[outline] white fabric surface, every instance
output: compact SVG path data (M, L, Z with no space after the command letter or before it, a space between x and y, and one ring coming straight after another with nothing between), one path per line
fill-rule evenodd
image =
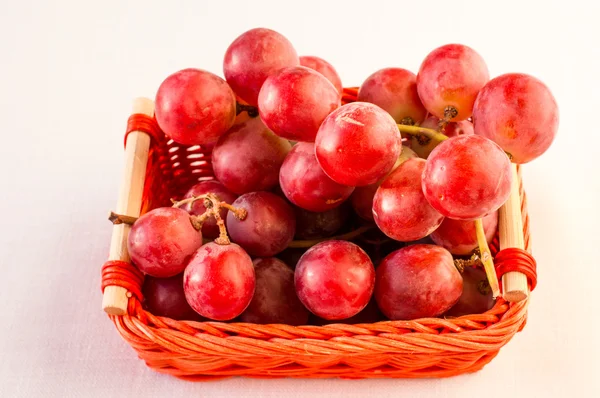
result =
M533 2L506 0L499 2L469 1L390 2L248 1L128 2L1 2L0 7L0 182L2 214L0 232L0 397L160 397L164 396L317 397L352 396L403 397L600 397L597 295L600 197L598 120L600 54L597 3L553 1ZM301 54L321 55L335 65L347 86L360 84L371 72L386 66L400 66L416 71L422 58L436 46L450 42L468 43L483 55L493 76L513 70L535 74L551 87L561 107L561 125L558 138L548 154L525 167L535 256L539 264L539 286L532 296L528 326L480 373L443 380L389 380L357 381L327 380L253 380L238 378L213 383L188 383L149 371L120 337L101 309L100 268L107 255L111 228L105 217L114 208L122 165L122 136L133 96L151 96L164 77L178 69L193 66L221 73L222 56L228 44L240 33L255 26L271 27L287 35Z

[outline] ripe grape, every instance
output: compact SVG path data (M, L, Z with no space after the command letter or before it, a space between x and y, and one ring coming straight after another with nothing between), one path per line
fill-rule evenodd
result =
M467 255L472 253L478 246L475 224L474 221L455 220L446 218L442 223L430 236L436 244L445 248L451 253L455 255ZM495 236L498 223L498 212L493 212L483 217L483 225L486 238L489 244Z
M363 83L360 88L358 94L358 101L373 103L390 113L397 123L408 124L419 124L425 119L427 112L420 99L417 90L416 75L408 70L400 68L386 68L378 71L369 76Z
M222 201L231 204L238 196L230 191L222 184L215 180L199 182L187 191L184 198L198 197L207 193L213 193ZM214 217L210 217L202 224L202 234L204 238L211 239L216 239L219 235L219 228ZM202 200L197 200L192 204L188 204L185 208L191 215L201 215L207 211ZM222 206L219 213L221 218L225 220L228 210Z
M295 237L299 239L312 239L328 237L333 235L343 227L347 220L349 215L349 207L344 204L327 211L321 212L311 212L295 206L296 222L296 230Z
M512 156L512 161L516 163L526 163L536 158L546 151L553 141L557 132L559 121L558 107L555 99L546 85L534 77L525 74L511 73L494 78L483 87L476 101L473 116L476 134L489 138L498 144L501 148Z
M243 322L262 324L285 324L294 326L307 324L309 313L305 308L296 295L294 287L294 272L282 261L272 257L253 260L255 269L256 281L255 293L249 305L239 318Z
M489 79L489 74L486 64L480 55L469 47L458 44L448 44L432 51L424 60L417 75L417 87L419 96L423 104L428 111L439 118L444 118L448 121L460 121L471 117L475 100L479 91ZM446 114L447 107L452 107L457 113L452 117Z
M318 72L327 78L334 86L341 96L343 90L343 86L340 77L335 69L331 64L319 57L313 56L299 56L300 65L310 68Z
M223 67L225 78L235 93L250 105L257 106L259 92L265 80L276 71L285 67L299 65L299 57L289 40L282 35L272 30L263 28L256 28L248 31L239 36L228 48L225 55Z
M385 177L376 182L376 183L361 187L356 187L350 198L352 206L357 215L366 220L373 221L373 200L375 193L385 178ZM392 170L394 170L404 162L409 159L418 157L418 155L410 148L406 146L402 146L401 153Z
M485 312L493 307L495 302L491 289L489 285L485 271L481 268L467 267L466 266L462 274L463 284L463 291L457 303L448 310L444 315L455 317L472 314L480 314Z
M389 172L398 158L401 148L401 139L399 131L395 122L389 114L375 105L362 102L354 102L338 108L325 119L318 132L315 145L317 159L325 173L332 179L341 184L349 186L364 186L374 183Z
M165 278L179 274L184 270L189 259L202 244L202 234L193 227L188 213L183 209L167 207L155 209L141 216L132 226L128 239L128 251L133 263L143 272L154 277Z
M215 175L220 182L228 189L237 194L270 189L276 185L279 179L279 169L291 147L289 141L278 137L265 126L259 118L253 118L240 125L234 127L219 139L212 153L212 163Z
M392 253L385 258L377 269L377 276L374 296L381 311L391 320L409 320L428 317L434 317L443 313L453 306L460 298L463 287L462 279L453 262L451 254L446 250L438 246L419 244L405 247Z
M301 66L295 66L282 69L269 76L261 88L258 100L258 106L261 119L278 136L291 140L298 141L314 142L319 127L327 115L340 106L340 94L331 83L321 74L311 69Z
M512 178L512 173L509 159L499 146L489 139L476 135L462 135L445 140L435 148L428 158L423 174L422 183L423 193L430 204L444 216L455 219L470 220L483 217L487 214L496 210L506 201L510 193Z
M426 161L422 159L408 159L402 164L385 179L376 192L373 201L373 216L378 227L390 238L400 241L414 241L425 237L435 230L442 222L444 217L428 203L423 194L421 180Z
M358 246L350 242L337 240L330 240L318 244L309 249L302 257L297 265L295 272L295 287L299 298L308 310L319 317L330 320L346 319L360 312L368 303L373 291L375 279L375 272L372 262L364 251Z
M230 211L227 217L227 226L231 240L238 244L252 256L263 257L271 257L284 250L293 239L296 226L295 214L292 208L285 200L270 192L251 192L241 196L233 202L233 207L245 209L248 213L245 219L239 220Z
M155 103L155 116L158 123L163 132L176 142L185 145L198 145L214 142L233 125L236 115L236 101L234 93L225 81L212 73L203 70L190 68L176 72L163 81L158 90Z
M204 319L192 309L186 301L183 286L183 273L167 278L155 278L151 276L145 276L142 291L144 298L143 304L146 309L155 316L162 316L177 320L186 320L201 321Z
M241 314L250 303L255 289L255 276L252 261L248 254L239 246L233 243L226 245L221 245L211 242L201 247L190 260L184 274L184 289L186 300L195 311L204 317L215 320L230 320Z
M287 198L296 205L304 209L315 212L323 212L337 207L350 196L354 188L337 183L327 176L320 166L315 155L315 146L311 143L297 143L288 154L281 167L279 177L280 187Z

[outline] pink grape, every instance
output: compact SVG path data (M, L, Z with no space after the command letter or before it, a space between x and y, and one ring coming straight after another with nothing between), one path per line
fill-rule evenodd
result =
M215 141L233 125L236 115L236 99L234 93L224 80L213 74L203 70L190 68L179 71L171 75L161 83L156 96L155 107L155 116L158 123L163 132L178 143L186 145L197 145L210 143Z
M362 102L354 102L338 108L325 119L318 132L315 145L318 162L325 173L333 180L341 184L349 186L364 186L374 183L389 172L398 158L401 148L401 139L399 131L395 122L389 114L375 105Z
M428 111L439 118L445 118L446 107L452 107L458 112L455 117L447 118L447 121L459 121L467 119L471 116L474 103L478 93L489 79L489 73L486 64L480 55L469 47L458 44L448 44L432 51L422 63L417 76L417 87L419 96L423 104Z
M166 317L177 320L184 320L201 321L204 319L192 309L186 301L183 286L183 273L167 278L155 278L151 276L145 276L142 291L144 298L144 306L152 315Z
M318 244L309 249L302 257L296 266L295 275L295 287L299 298L308 310L319 317L330 320L346 319L360 312L368 303L373 291L375 279L375 271L372 263L367 254L358 246L350 242L337 240L330 240Z
M421 177L426 164L426 160L414 158L408 160L402 164L385 179L376 192L373 201L373 213L376 224L390 238L400 241L414 241L425 237L435 230L442 222L444 217L428 203L423 193L421 183Z
M318 72L327 78L334 86L341 96L343 91L343 87L340 76L332 65L328 62L321 58L314 56L299 56L300 65L307 67L314 70Z
M255 288L255 274L251 258L241 247L233 243L226 245L221 245L211 242L201 247L190 260L184 274L184 290L187 302L198 313L207 318L220 321L232 319L241 314L249 304L253 296Z
M512 173L509 159L499 146L489 139L476 135L462 135L445 140L435 148L428 158L423 172L422 183L423 193L430 204L443 215L450 218L464 220L471 220L482 217L498 209L507 199L510 193L512 178Z
M469 267L466 266L462 274L463 284L463 291L459 299L443 316L457 317L465 315L484 313L493 307L495 303L487 278L485 271L481 268Z
M155 209L141 216L133 225L128 237L128 252L133 262L142 272L155 277L164 278L173 276L183 272L189 259L202 244L202 234L193 227L188 213L180 208L165 207Z
M446 250L437 246L420 244L405 247L392 253L385 258L377 269L377 276L374 296L381 311L391 320L409 320L421 318L439 316L453 306L460 298L463 288L462 278L455 266L451 254Z
M214 193L219 199L219 200L230 204L237 199L238 196L230 191L222 184L215 180L199 182L187 191L184 198L198 197L207 193ZM216 239L219 235L219 229L214 218L215 217L210 217L202 224L202 234L204 238L211 239ZM203 215L207 210L202 200L198 200L192 204L188 204L185 208L192 215ZM222 207L219 213L222 219L225 220L228 210Z
M420 99L417 90L416 75L408 70L400 68L386 68L378 71L369 76L363 83L358 92L358 101L369 102L377 105L389 113L397 123L412 124L419 124L425 119L427 112Z
M239 36L227 49L224 59L223 67L225 78L235 93L249 104L254 106L258 105L258 98L260 90L264 82L271 74L284 67L299 65L299 58L294 48L287 38L273 30L262 28L256 28L248 31Z
M279 170L287 154L291 148L289 141L278 137L265 126L259 118L253 118L239 125L235 126L219 139L212 152L212 163L215 175L224 186L232 192L239 194L255 191L268 190L274 187L279 181Z
M333 235L343 227L347 220L349 215L349 207L344 204L327 211L321 212L311 212L295 206L296 220L296 238L301 239L312 239L328 237Z
M476 101L473 116L476 134L489 138L498 144L501 148L512 156L512 161L516 163L526 163L540 156L550 147L557 133L559 121L558 107L555 99L546 85L534 77L529 75L517 73L510 73L495 78L483 87Z
M282 69L269 76L261 88L258 100L258 106L261 119L278 136L291 140L298 141L314 142L318 130L325 117L341 105L340 94L331 83L321 74L311 69L301 66L295 66Z
M287 199L301 208L314 212L323 212L339 206L352 194L354 188L339 184L327 176L320 166L315 155L315 146L311 143L297 143L288 154L281 167L279 177L280 186Z
M237 208L244 208L248 214L244 220L239 220L230 211L227 217L227 226L231 240L238 244L252 256L261 257L271 257L284 250L294 238L296 223L294 212L291 206L285 200L270 192L252 192L240 196L232 205Z
M474 221L455 220L446 218L442 223L435 231L431 233L430 237L436 244L445 248L451 253L455 255L469 255L478 247L478 243ZM483 225L486 238L488 243L492 241L496 233L498 222L498 212L493 212L483 217Z
M249 305L239 318L243 322L262 324L285 324L294 326L307 324L309 313L305 308L296 295L294 287L294 272L282 261L272 257L253 260L256 278L256 286L254 295Z

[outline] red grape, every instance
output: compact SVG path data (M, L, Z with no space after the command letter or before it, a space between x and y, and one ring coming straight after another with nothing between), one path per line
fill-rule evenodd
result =
M390 238L400 241L411 241L420 239L425 237L435 230L442 222L444 217L428 203L423 194L421 183L421 176L425 167L426 161L422 159L408 159L402 164L385 179L376 192L373 201L373 213L376 224Z
M432 240L438 245L443 247L455 255L467 255L472 253L478 246L475 224L474 221L455 220L446 218L438 228L430 235ZM490 243L495 235L498 223L498 212L493 212L483 217L483 226L488 243Z
M463 291L457 303L448 310L444 315L455 317L472 314L478 314L486 312L494 306L495 301L493 297L492 291L489 285L485 271L481 268L469 267L466 266L462 274L463 284Z
M162 278L170 277L181 273L185 268L189 259L202 244L202 234L193 227L188 213L184 210L177 208L166 207L155 209L141 216L132 226L128 239L128 252L134 264L143 272L152 276Z
M299 57L289 40L282 35L272 30L263 28L256 28L248 31L239 36L228 48L225 55L223 67L225 78L233 90L247 103L254 106L258 104L259 92L265 80L276 71L285 67L299 65Z
M376 182L376 183L361 187L356 187L350 198L352 206L357 215L366 220L373 221L373 199L378 188L385 179L385 177ZM410 147L403 146L399 157L392 170L393 171L401 164L407 160L418 156Z
M233 207L245 209L248 214L244 220L239 220L230 211L227 216L227 226L231 239L247 251L250 255L260 257L270 257L284 250L294 238L296 223L293 209L285 200L270 192L252 192L241 196L233 202Z
M510 193L512 178L511 166L508 157L497 144L490 140L477 135L462 135L445 140L435 148L428 158L423 174L422 183L423 193L430 204L444 216L455 219L470 220L483 217L487 214L496 210L506 201Z
M215 175L220 182L228 189L237 194L241 194L254 191L267 190L275 186L279 178L279 169L291 147L289 141L278 137L265 127L260 118L253 118L240 125L235 126L219 139L212 153L212 163Z
M553 141L558 130L559 118L557 103L547 86L536 78L525 74L509 73L495 78L485 85L478 96L473 113L476 134L489 138L498 144L505 151L512 156L512 161L516 163L526 163L538 157L548 149Z
M295 236L299 239L312 239L328 237L334 234L343 227L347 220L349 215L349 208L344 204L330 210L322 212L311 212L295 206L296 220L296 231Z
M217 181L213 180L209 181L204 181L195 185L185 194L184 198L196 197L208 193L213 193L222 201L231 204L238 196L227 189L224 185ZM214 217L210 217L202 224L202 234L204 238L211 239L216 239L219 235L219 228ZM191 215L201 215L207 211L202 200L198 200L192 204L188 204L185 208ZM225 220L228 210L222 207L219 213L221 218Z
M158 123L163 132L178 143L186 145L194 145L210 143L215 141L233 125L236 115L236 101L234 93L224 80L213 74L203 70L190 68L179 71L169 76L160 86L156 95L155 116Z
M186 300L195 311L204 317L215 320L230 320L241 314L249 304L253 296L255 288L255 276L252 261L246 252L239 246L235 244L221 245L211 242L201 247L190 260L184 274L184 289Z
M340 94L331 83L321 74L311 69L300 66L295 66L282 69L268 77L261 89L258 100L258 106L261 119L277 136L296 141L314 142L319 127L327 115L340 106Z
M327 78L334 86L341 96L343 90L343 86L340 77L334 67L329 63L321 58L314 56L299 56L300 65L307 67L314 70L318 72Z
M434 317L443 313L453 306L459 299L462 292L462 279L453 262L451 254L446 250L437 246L420 244L405 247L392 253L385 258L377 269L377 276L374 295L380 309L390 320L409 320L428 317Z
M391 114L397 123L412 124L419 124L425 119L427 112L420 99L417 90L416 75L408 70L400 68L386 68L378 71L369 76L363 83L360 88L358 94L358 100L375 104Z
M467 119L471 116L475 100L479 91L489 79L489 74L486 64L480 55L469 47L458 44L448 44L432 51L424 60L417 75L417 87L419 96L423 104L428 111L439 118L444 118L448 121L458 121ZM453 107L457 112L456 116L449 117L445 114L447 107Z
M145 276L142 291L144 298L144 307L151 313L156 316L168 317L177 320L186 320L201 321L204 319L192 309L186 301L183 286L183 273L167 278L156 278L149 276Z
M333 321L321 318L311 314L309 322L310 324L318 326L322 326L332 324L357 324L374 323L385 320L384 316L379 309L375 300L372 298L369 302L366 307L357 314L349 318L338 320Z
M347 241L329 240L318 244L309 249L302 257L297 265L295 272L295 287L299 298L309 311L322 318L330 320L345 319L358 313L367 305L372 294L375 280L375 273L373 265L366 253L358 246Z
M304 209L315 212L323 212L337 207L350 196L354 188L337 183L327 176L320 166L315 155L315 146L311 143L297 143L288 154L281 167L279 177L280 186L284 194L292 203Z
M401 139L399 131L395 122L389 114L375 105L362 102L355 102L343 106L331 113L324 121L319 130L316 140L316 155L319 163L326 174L335 181L341 184L349 186L362 186L374 183L389 172L398 158L401 148Z
M254 295L249 305L239 318L243 322L262 324L285 324L294 326L307 324L309 313L305 308L296 295L294 287L294 272L282 261L272 257L253 260L256 278L256 287Z

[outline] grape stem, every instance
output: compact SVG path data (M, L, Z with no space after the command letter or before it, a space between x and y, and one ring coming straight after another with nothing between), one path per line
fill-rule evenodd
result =
M288 246L288 248L308 248L313 246L324 241L333 240L350 240L359 236L363 233L375 228L375 225L366 225L354 230L347 233L335 236L310 240L295 240L291 242Z
M117 213L111 211L109 214L108 220L112 222L114 226L115 225L123 224L132 225L137 219L137 217L128 216L126 215L117 214Z
M247 112L248 116L253 117L255 117L259 115L259 113L258 108L250 105L242 104L238 102L236 104L236 115L238 115L243 112Z
M486 238L482 219L480 218L475 220L476 234L480 252L480 257L484 267L488 280L490 286L492 290L493 296L495 299L501 295L497 275L495 270L492 256Z
M435 130L416 126L405 125L403 124L397 124L398 128L400 132L407 136L415 137L420 145L426 145L433 141L436 145L449 138L445 135Z

